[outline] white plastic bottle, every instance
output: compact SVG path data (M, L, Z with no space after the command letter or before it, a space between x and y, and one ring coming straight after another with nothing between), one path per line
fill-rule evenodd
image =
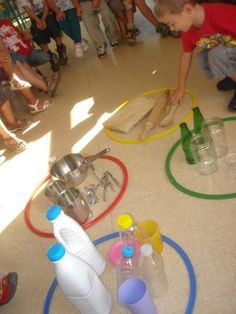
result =
M139 272L141 276L147 283L150 290L151 295L155 298L160 298L165 296L168 290L168 283L166 275L163 261L162 256L154 251L151 244L143 244L140 249L139 266Z
M64 294L79 311L82 314L107 314L111 313L112 303L112 299L111 295L102 282L93 268L87 263L78 257L66 251L63 245L59 243L54 243L48 250L47 255L49 259L55 266L56 276L58 284Z
M54 235L58 242L63 244L67 251L79 257L91 265L97 273L99 275L101 275L105 268L106 264L105 260L98 251L93 243L83 228L74 220L70 217L65 214L59 205L53 205L47 209L46 215L47 219L53 224L53 229Z

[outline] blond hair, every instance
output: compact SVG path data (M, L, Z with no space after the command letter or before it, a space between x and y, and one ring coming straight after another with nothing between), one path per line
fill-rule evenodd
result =
M154 11L158 18L159 17L163 17L166 13L171 14L177 14L181 13L183 6L188 3L193 5L193 6L195 5L197 1L195 0L157 0L156 3Z

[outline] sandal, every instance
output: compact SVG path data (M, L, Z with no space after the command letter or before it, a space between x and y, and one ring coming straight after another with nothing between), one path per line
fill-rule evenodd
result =
M54 105L54 102L50 100L46 99L47 100L43 100L43 106L41 107L39 107L39 103L40 101L41 100L37 99L35 104L29 104L28 106L30 109L30 114L36 114L40 112L44 111L48 109Z
M14 132L20 130L22 130L26 128L32 124L32 122L26 119L24 119L18 120L17 118L16 122L12 123L5 123L5 125L9 131Z
M47 93L48 93L50 97L54 97L56 92L61 79L61 74L59 70L58 72L57 72L51 77L46 79L45 82L47 86Z
M16 290L18 281L18 277L17 273L13 272L11 272L9 273L1 279L0 288L0 289L2 292L2 294L0 296L0 306L6 304L14 297Z
M16 137L17 136L11 135L8 138L4 139L4 145L11 149L13 151L17 153L23 152L26 148L27 145L25 141Z
M28 82L21 79L14 73L12 76L12 77L9 83L10 83L10 86L11 90L12 90L17 91L15 90L20 90L28 88L30 88L32 85Z

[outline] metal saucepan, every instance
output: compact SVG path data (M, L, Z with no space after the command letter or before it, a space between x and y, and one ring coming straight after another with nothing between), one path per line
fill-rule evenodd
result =
M86 179L88 170L88 166L95 160L99 158L110 151L110 148L107 148L94 155L89 157L90 158L84 158L82 155L74 153L66 155L59 159L51 166L50 173L53 179L59 179L65 182L67 186L71 187L72 186L78 185L84 181Z

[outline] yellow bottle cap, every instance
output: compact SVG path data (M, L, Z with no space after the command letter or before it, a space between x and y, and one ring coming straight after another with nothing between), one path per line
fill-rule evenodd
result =
M130 214L123 214L118 217L116 222L117 222L118 227L121 229L126 229L130 228L133 224L133 220Z

